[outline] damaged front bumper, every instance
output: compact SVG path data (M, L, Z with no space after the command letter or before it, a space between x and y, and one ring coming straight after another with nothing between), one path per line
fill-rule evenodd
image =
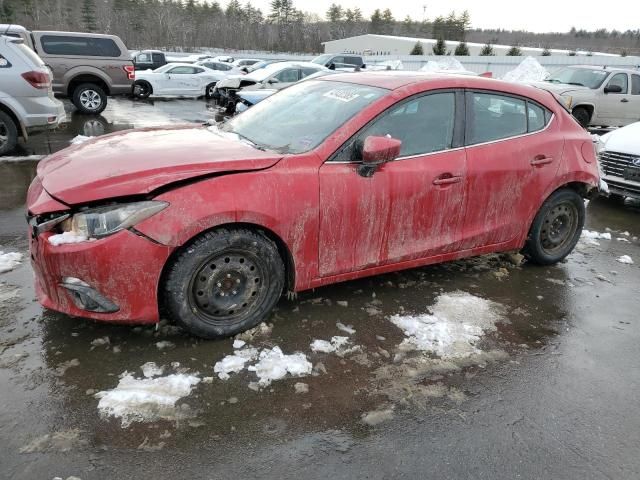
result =
M52 232L46 232L35 235L32 228L30 239L31 261L35 275L35 287L37 299L44 307L73 316L109 322L134 323L156 323L159 319L158 288L163 268L172 251L171 247L159 244L130 230L124 230L102 239L54 246L47 241Z

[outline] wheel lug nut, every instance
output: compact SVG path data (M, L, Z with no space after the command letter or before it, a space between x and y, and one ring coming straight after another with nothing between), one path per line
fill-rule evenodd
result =
M227 273L227 278L231 278L231 274Z
M240 279L236 279L236 283L239 284L240 284Z
M232 295L236 295L237 293L237 291L232 291Z
M215 285L217 285L217 287L221 287L223 285L219 282Z
M226 296L225 295L224 292L221 292L220 295L222 297Z

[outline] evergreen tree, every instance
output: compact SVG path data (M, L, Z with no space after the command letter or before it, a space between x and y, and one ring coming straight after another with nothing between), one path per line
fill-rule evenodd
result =
M549 48L545 47L543 50L541 55L544 56L551 56L551 50L550 52Z
M521 56L522 54L521 50L517 45L513 45L507 52L506 55L509 56Z
M375 9L370 19L370 33L375 34L380 34L384 33L384 25L381 11L379 9Z
M439 37L436 43L432 48L433 54L439 56L446 55L446 43L443 37Z
M394 26L395 24L395 20L392 13L388 8L383 11L382 16L383 32L388 35L393 33Z
M577 54L576 50L573 50L569 52L568 55L569 56L576 56Z
M410 53L410 55L424 55L424 51L421 42L418 41L414 46Z
M455 56L468 56L470 55L468 47L465 41L461 41L456 47L454 53Z
M492 44L490 43L488 43L484 45L480 53L480 56L493 56L495 55Z
M402 26L403 34L407 35L411 35L414 34L414 23L409 15L407 15L403 21Z

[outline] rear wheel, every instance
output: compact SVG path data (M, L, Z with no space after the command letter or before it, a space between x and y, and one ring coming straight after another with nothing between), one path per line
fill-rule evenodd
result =
M18 132L16 124L10 116L4 112L0 110L0 155L2 155L10 152L16 147L18 136Z
M192 334L206 338L213 338L230 336L251 328L264 320L277 302L284 288L284 265L274 242L259 233L245 229L222 229L203 234L182 249L169 267L164 284L164 304L171 317Z
M579 239L584 225L585 215L584 201L580 195L571 189L562 189L555 192L546 200L537 214L531 227L523 252L530 261L542 265L549 265L554 264L562 260L573 250Z
M578 107L572 110L572 114L574 117L583 128L587 128L590 122L591 116L587 108L582 107Z
M88 84L82 84L75 88L72 97L73 103L80 112L88 114L99 114L106 108L107 102L107 96L103 90L98 85L86 83Z

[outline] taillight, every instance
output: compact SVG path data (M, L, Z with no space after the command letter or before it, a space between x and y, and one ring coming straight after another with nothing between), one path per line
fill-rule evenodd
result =
M128 79L131 80L135 80L135 67L132 65L124 65L123 68L127 74Z
M28 72L22 73L22 77L32 86L37 89L48 89L51 85L51 78L49 74L44 72L36 71L30 71Z

